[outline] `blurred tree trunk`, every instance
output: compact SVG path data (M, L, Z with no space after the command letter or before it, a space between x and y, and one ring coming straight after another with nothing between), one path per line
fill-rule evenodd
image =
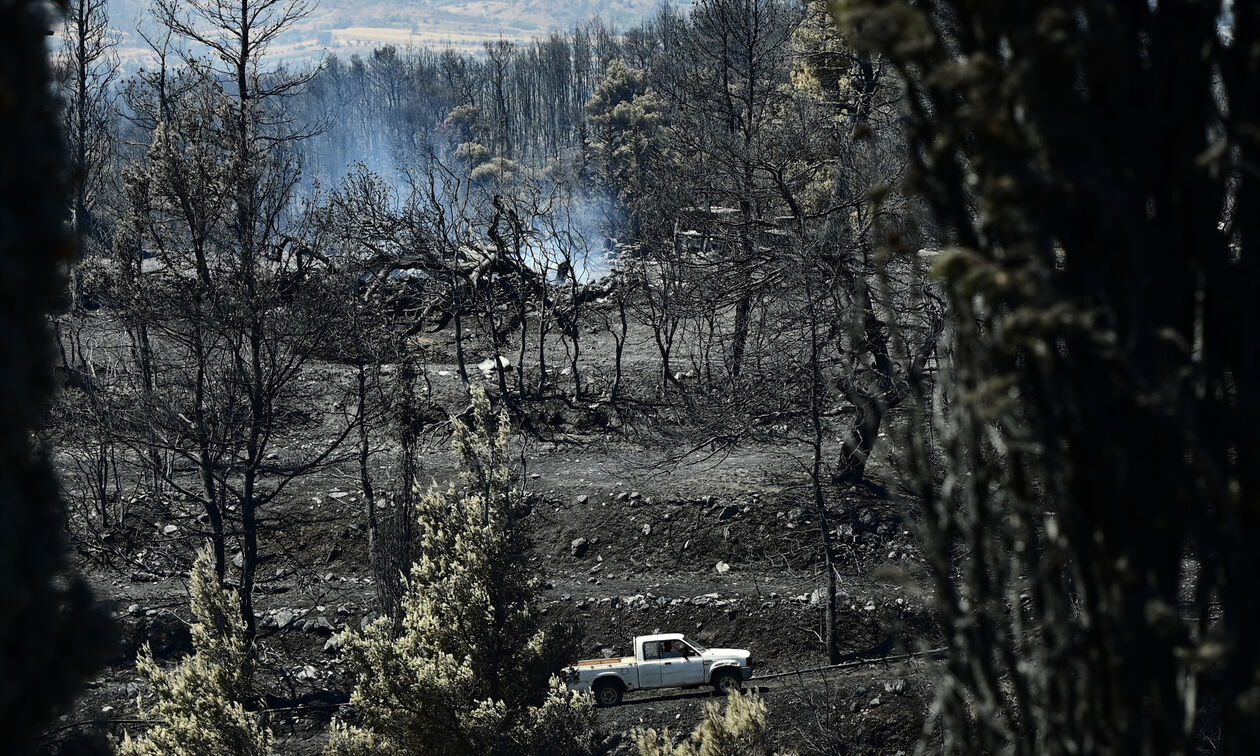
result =
M918 184L954 245L936 263L951 300L955 342L946 385L942 447L948 466L942 486L923 440L915 439L927 545L951 652L937 704L948 752L1166 754L1211 751L1248 753L1260 742L1260 558L1260 235L1260 7L1253 3L1199 2L987 3L854 0L834 5L848 34L894 61L908 85L909 129Z
M75 695L81 680L94 671L108 642L107 620L96 608L86 585L69 571L63 539L63 512L57 484L46 460L31 447L31 439L51 387L51 351L46 317L63 281L58 268L70 263L75 253L72 230L65 224L64 211L67 205L66 167L54 103L44 40L50 25L46 4L24 0L0 1L0 175L0 334L6 359L0 361L0 390L7 399L0 430L0 749L10 754L27 752L37 735Z

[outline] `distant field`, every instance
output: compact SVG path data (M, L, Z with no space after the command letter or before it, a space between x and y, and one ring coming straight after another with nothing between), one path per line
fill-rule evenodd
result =
M324 54L353 55L386 45L448 47L467 52L477 52L485 41L498 39L523 42L544 36L553 30L566 31L596 16L609 25L622 30L651 16L659 5L659 0L574 0L566 3L553 0L498 0L385 2L381 0L325 0L317 4L313 12L293 27L270 51L275 58L294 61L315 60ZM151 26L151 20L145 21L145 0L118 0L111 10L111 20L118 38L118 54L125 68L134 69L152 56L134 30L140 24ZM678 7L691 5L689 1L675 3Z
M432 27L422 27L416 30L376 27L353 27L332 30L332 41L324 46L329 52L353 51L357 48L372 49L386 45L423 47L451 47L470 50L480 49L484 41L491 39L501 39L520 42L527 41L535 36L516 29L504 28L492 35L481 29L470 30L436 25Z

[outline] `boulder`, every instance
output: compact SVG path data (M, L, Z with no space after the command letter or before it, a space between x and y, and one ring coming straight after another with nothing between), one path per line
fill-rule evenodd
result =
M589 543L587 539L583 537L572 539L570 546L572 556L576 558L581 558L585 556L588 551Z
M513 363L507 358L501 355L494 358L489 358L477 364L477 368L484 373L490 373L497 370L504 372L510 372L513 368Z

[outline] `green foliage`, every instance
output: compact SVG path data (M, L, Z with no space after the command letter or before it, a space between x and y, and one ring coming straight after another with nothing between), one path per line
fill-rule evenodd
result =
M792 71L792 82L795 87L835 102L846 100L852 96L853 75L853 52L832 19L826 0L810 0L806 3L804 17L794 30L792 36L793 46L798 52L798 59Z
M195 652L173 669L163 671L146 647L138 659L138 669L150 684L152 704L146 708L143 696L138 702L141 717L154 723L144 734L133 740L128 733L119 749L120 756L215 756L222 754L261 756L271 753L271 734L255 714L244 707L250 701L254 661L235 594L222 588L215 573L213 552L207 547L199 552L191 573L191 605L195 621L191 629Z
M360 719L360 726L337 726L327 752L339 756L369 753L465 755L498 754L588 754L593 748L593 707L588 697L571 693L549 676L557 657L555 641L541 631L530 605L534 592L525 561L525 545L518 520L525 504L511 458L510 427L506 414L495 415L483 390L475 389L471 418L457 424L454 445L464 464L459 489L433 487L418 505L423 558L412 567L399 633L385 617L346 642L346 659L359 676L351 701Z
M591 132L590 147L600 165L603 183L615 192L633 215L640 211L648 189L648 173L657 149L657 132L664 120L664 104L647 86L646 72L630 67L620 59L614 59L609 64L605 77L596 88L586 106Z
M493 185L499 187L504 187L512 184L525 173L523 167L516 161L499 156L495 156L487 159L474 167L469 175L470 181L477 184Z
M772 756L768 733L766 703L755 694L745 695L735 692L729 696L724 710L717 702L706 703L703 719L687 740L674 744L669 731L658 733L654 729L633 731L632 736L641 756ZM791 756L787 752L779 756Z

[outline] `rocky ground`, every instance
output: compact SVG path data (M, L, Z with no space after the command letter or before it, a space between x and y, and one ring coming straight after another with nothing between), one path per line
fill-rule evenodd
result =
M583 656L628 653L634 634L683 631L707 645L751 649L760 676L824 666L821 638L822 602L818 525L810 509L805 447L787 441L754 443L697 455L658 436L617 434L572 423L561 432L533 434L525 441L526 483L533 497L531 562L542 586L540 611L548 622L583 629ZM258 593L260 667L282 753L319 753L329 720L349 696L351 680L339 658L336 633L361 626L375 615L376 590L368 567L361 497L352 465L301 481L267 510ZM118 623L117 652L64 721L58 736L94 728L114 734L135 726L135 697L143 688L133 660L143 642L161 659L173 661L189 650L186 572L202 528L192 503L136 501L129 524L137 542L123 560L84 562L84 568ZM841 550L838 585L840 638L847 661L873 660L937 645L936 632L925 607L928 580L906 515L913 505L896 494L886 447L872 464L872 477L886 485L843 495L836 503L835 531ZM806 753L889 754L913 751L931 696L929 660L917 658L756 680L749 685L765 695L780 744ZM598 711L609 752L627 752L629 733L635 726L689 732L713 697L707 690L631 694L622 706ZM437 362L427 366L441 406L454 407L459 399L453 364ZM424 477L443 481L455 463L439 437L423 455ZM307 370L306 381L345 382L347 370L323 363ZM279 461L310 442L309 433L286 439L277 452ZM639 351L640 365L651 366L650 353ZM388 467L387 449L377 468Z

